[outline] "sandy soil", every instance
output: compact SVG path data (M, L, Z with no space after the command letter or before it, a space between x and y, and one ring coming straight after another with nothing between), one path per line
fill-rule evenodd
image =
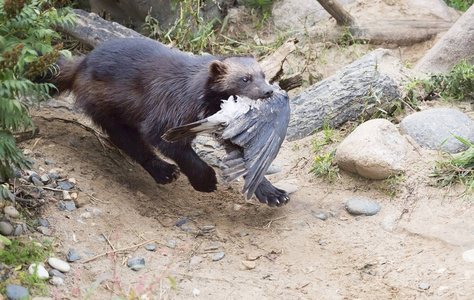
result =
M230 186L219 184L217 193L207 194L195 192L182 175L176 183L160 186L140 167L100 140L97 135L76 123L82 116L64 107L46 107L33 112L35 124L42 130L38 138L24 142L19 146L44 154L43 158L35 158L37 171L61 168L63 175L78 180L75 189L85 204L73 212L59 211L53 200L49 201L43 213L44 218L51 222L58 257L63 259L71 248L84 256L73 264L64 286L54 287L53 294L57 299L109 299L115 296L124 299L424 299L471 299L474 294L474 264L463 261L462 252L474 248L474 209L471 201L458 196L463 189L438 189L432 186L430 176L436 161L441 159L441 154L413 146L409 152L409 166L405 175L390 187L388 182L366 180L342 171L333 183L314 177L309 171L315 155L311 145L312 137L294 142L285 142L275 163L284 167L282 171L268 177L271 181L290 180L299 187L286 207L272 208L259 204L254 198L247 202L239 192L239 183ZM330 49L313 61L312 70L324 78L370 49L366 46L355 45L344 50L338 47ZM354 217L345 212L344 203L351 198L368 198L380 203L383 209L373 217ZM404 61L415 63L434 41L401 49ZM135 273L125 265L129 257L145 257L146 268ZM323 211L333 215L324 221L314 216ZM157 252L145 251L144 243L156 244ZM226 254L220 261L213 261L212 257L222 250ZM181 227L174 226L177 221L186 218L191 220ZM102 211L100 216L83 214L95 209ZM322 151L332 151L338 142L325 147ZM98 255L125 248L125 250L91 259ZM391 187L397 190L394 197L389 196ZM430 284L427 290L419 288L422 283ZM46 120L52 117L75 121ZM44 159L52 160L54 165L45 165ZM176 242L174 248L167 245L170 241ZM215 226L210 230L205 230L208 225Z

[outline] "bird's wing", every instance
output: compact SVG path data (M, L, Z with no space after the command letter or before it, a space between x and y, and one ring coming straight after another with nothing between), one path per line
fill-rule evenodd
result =
M242 147L244 161L246 170L244 175L245 181L244 187L242 193L247 192L247 199L249 199L254 193L277 154L285 137L290 116L289 98L285 91L279 90L271 98L263 100L259 107L252 109L229 124L224 130L222 136L226 140L230 140L232 144Z

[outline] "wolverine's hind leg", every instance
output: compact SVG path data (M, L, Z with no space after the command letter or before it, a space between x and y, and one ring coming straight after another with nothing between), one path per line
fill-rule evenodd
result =
M141 165L154 179L158 184L166 184L175 181L179 176L179 170L177 166L166 162L158 157L154 152L150 145L143 141L139 132L135 129L123 124L114 124L114 126L102 126L108 134L110 139L113 143Z

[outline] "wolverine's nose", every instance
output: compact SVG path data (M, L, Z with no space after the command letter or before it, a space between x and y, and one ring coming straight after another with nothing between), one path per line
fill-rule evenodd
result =
M273 92L273 88L271 87L264 89L263 93L266 98L270 97L271 95L272 97Z

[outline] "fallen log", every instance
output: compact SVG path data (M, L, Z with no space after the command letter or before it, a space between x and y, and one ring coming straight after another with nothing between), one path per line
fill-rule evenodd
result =
M377 111L384 110L388 112L394 108L394 101L402 98L404 94L402 83L407 80L410 71L403 67L402 63L392 51L384 49L377 49L342 69L332 76L315 84L295 95L291 101L292 114L289 125L286 138L291 141L312 135L326 124L332 127L337 127L348 121L358 119L362 116L369 118L374 115Z

